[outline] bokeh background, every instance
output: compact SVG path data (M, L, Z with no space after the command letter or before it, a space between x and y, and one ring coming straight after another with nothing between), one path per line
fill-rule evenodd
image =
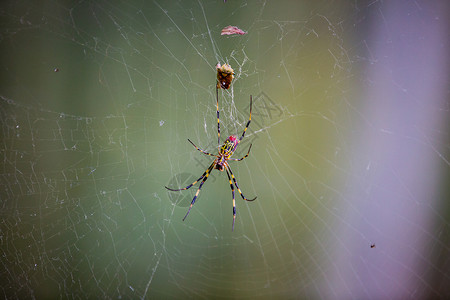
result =
M180 1L27 1L3 1L0 5L0 158L0 253L1 257L0 292L1 298L202 298L432 299L450 297L449 195L450 157L449 3L442 1ZM234 157L242 157L253 143L249 158L231 164L243 194L257 201L245 202L236 194L237 220L232 233L232 197L226 174L214 170L185 222L181 221L198 187L182 192L168 192L163 186L182 187L197 179L213 160L188 144L188 138L208 152L216 152L215 64L228 62L236 72L231 89L219 92L222 136L241 133L248 119L250 94L253 98L252 123ZM241 36L220 36L222 27L234 24L248 33Z

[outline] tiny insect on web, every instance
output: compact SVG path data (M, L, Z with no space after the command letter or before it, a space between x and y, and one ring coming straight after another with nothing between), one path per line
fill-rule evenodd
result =
M237 159L235 158L231 158L241 140L243 139L248 128L251 122L252 104L252 96L250 96L250 112L249 119L243 132L239 139L234 135L229 136L225 141L223 145L220 145L220 124L218 98L218 91L219 87L216 87L216 98L218 141L218 154L216 155L207 152L199 148L189 139L188 140L196 149L206 155L215 157L215 159L204 173L194 182L184 188L178 189L173 189L166 186L166 189L173 191L180 191L189 189L201 180L201 182L197 191L183 220L184 221L188 215L196 200L204 183L205 183L213 169L221 171L225 170L227 174L231 190L232 190L233 214L232 230L233 232L236 216L235 193L234 185L244 201L253 201L257 198L248 199L244 196L239 187L236 179L228 163L229 160L234 161L240 161L244 159L249 155L252 145L250 144L247 154L241 158Z
M216 66L217 76L217 82L216 89L222 88L223 89L229 89L229 88L234 77L234 70L232 69L230 65L226 64L226 63L222 65L221 66L219 62Z

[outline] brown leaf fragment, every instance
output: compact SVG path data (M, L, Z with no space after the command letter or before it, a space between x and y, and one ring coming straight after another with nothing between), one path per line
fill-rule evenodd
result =
M236 34L243 35L247 33L248 32L245 32L239 28L235 26L228 26L224 28L223 28L221 32L221 35L231 35Z

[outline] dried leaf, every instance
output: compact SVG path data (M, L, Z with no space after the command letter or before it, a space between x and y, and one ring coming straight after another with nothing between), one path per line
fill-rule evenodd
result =
M247 33L235 26L228 26L224 28L223 28L221 32L221 35L231 35L236 34L243 35Z

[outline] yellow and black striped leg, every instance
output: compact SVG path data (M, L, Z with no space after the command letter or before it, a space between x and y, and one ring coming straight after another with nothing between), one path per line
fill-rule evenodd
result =
M211 156L216 156L214 155L209 153L199 148L189 139L188 140L196 149L204 154Z
M248 157L250 151L252 146L252 143L249 147L247 154L243 157L239 159L231 158L229 158L229 160L238 161L240 161L246 158L247 157Z
M242 135L239 140L240 142L243 139L246 132L251 122L252 105L252 94L250 97L250 112L249 119L243 132Z
M235 192L233 184L231 180L231 178L228 170L226 167L226 171L229 181L232 192L233 204L233 218L232 227L232 231L234 230L234 226L236 217L236 213L235 198Z
M254 196L256 197L252 199L247 199L242 193L238 186L237 182L231 169L229 165L227 164L226 163L226 167L228 171L229 171L234 182L234 184L236 187L236 188L243 199L243 200L248 201L253 201L258 197Z
M200 184L198 189L194 197L186 214L183 219L183 221L184 221L190 212L190 211L194 204L198 196L203 185L206 181L208 178L213 165L215 164L215 161L211 167L204 173L206 173L201 183Z
M166 186L164 187L167 189L171 191L179 191L186 190L190 188L203 178L208 174L210 173L215 164L215 160L205 172L204 172L202 176L192 183L186 187L185 188L177 189L173 189Z
M218 90L219 90L216 86L216 106L217 116L218 132L218 149L221 145L220 144L220 124L219 111L218 94Z

